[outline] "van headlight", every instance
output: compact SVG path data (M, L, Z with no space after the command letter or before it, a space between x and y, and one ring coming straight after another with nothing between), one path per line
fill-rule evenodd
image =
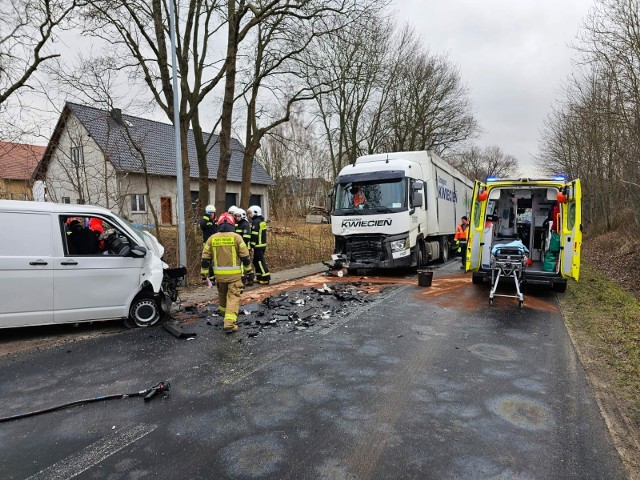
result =
M398 252L403 251L407 249L407 238L390 242L391 250L393 252Z

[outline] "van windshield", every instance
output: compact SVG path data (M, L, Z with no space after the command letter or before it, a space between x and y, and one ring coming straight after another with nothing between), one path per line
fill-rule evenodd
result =
M407 210L407 178L395 178L394 179L374 180L359 182L337 183L335 201L335 215L364 214L393 213Z
M134 226L131 222L113 212L111 212L113 216L117 217L120 221L121 223L126 225L133 231L143 244L145 244L145 240L143 231Z

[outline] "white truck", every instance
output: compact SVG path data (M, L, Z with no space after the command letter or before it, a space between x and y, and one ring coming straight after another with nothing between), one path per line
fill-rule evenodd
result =
M337 178L331 197L331 226L335 239L334 260L339 261L350 270L377 268L387 269L405 267L418 267L430 260L448 260L456 229L461 217L469 213L473 183L431 151L415 151L377 154L359 157L355 163L342 169Z

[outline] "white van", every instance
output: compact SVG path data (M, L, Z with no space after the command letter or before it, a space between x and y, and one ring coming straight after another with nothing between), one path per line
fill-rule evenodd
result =
M164 271L167 266L161 259L164 250L153 236L135 228L125 220L105 208L93 206L2 200L0 204L0 328L127 318L129 323L138 326L153 325L166 316L175 297L175 288L163 290Z

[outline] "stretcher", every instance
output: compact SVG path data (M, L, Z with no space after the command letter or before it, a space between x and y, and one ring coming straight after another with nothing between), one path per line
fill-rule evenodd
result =
M489 296L489 302L492 306L494 297L499 296L503 297L516 298L521 309L524 302L524 296L521 290L521 284L526 264L528 250L520 240L494 245L491 250L491 288ZM498 294L496 292L500 278L513 278L516 289L516 295Z

